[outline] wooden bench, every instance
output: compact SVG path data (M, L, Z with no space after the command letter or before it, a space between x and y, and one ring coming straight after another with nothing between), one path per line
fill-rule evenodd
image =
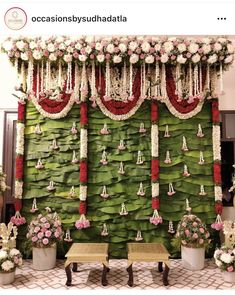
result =
M101 281L102 285L105 286L108 284L106 277L107 272L109 271L108 252L108 243L73 243L71 247L65 256L67 259L65 262L65 270L67 278L66 284L67 286L71 286L72 282L71 263L73 263L73 269L72 267L73 272L77 272L77 263L98 262L99 262L103 265L103 269Z
M157 243L129 243L127 244L128 250L128 265L127 270L129 274L129 278L128 283L129 286L133 286L133 271L132 266L134 262L158 262L158 268L159 272L163 272L163 283L166 287L169 283L168 282L168 275L170 267L170 263L169 258L170 255L166 249L163 244ZM163 270L163 262L165 265L164 272Z

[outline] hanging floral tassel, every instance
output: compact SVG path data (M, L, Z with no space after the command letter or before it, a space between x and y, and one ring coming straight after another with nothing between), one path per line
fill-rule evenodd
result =
M86 101L88 93L88 82L87 80L86 65L84 61L83 64L81 78L81 85L80 89L81 93L81 101L84 102Z
M102 154L102 159L101 157L100 163L103 165L107 165L108 163L107 156L107 152L104 150Z
M169 134L169 129L168 125L166 125L165 130L164 137L167 138L171 137L170 132Z
M200 196L204 196L208 193L205 192L204 185L200 185L200 190L199 194Z
M124 175L125 173L123 162L121 160L120 165L118 171L119 174Z
M165 164L170 164L172 162L170 156L170 151L168 151L170 150L166 151L166 157L164 161Z
M118 213L122 216L128 215L128 212L124 203L122 203L121 206L121 211Z
M194 102L193 91L193 85L192 70L192 65L190 61L189 66L189 89L188 87L189 91L188 103L192 103Z
M128 98L127 89L127 70L126 63L124 60L124 64L122 69L123 73L122 75L123 81L123 83L122 88L123 86L122 93L123 93L122 96L122 100L125 102L127 102Z
M202 129L201 124L198 124L198 128L197 137L201 138L205 136L204 135Z
M27 80L27 93L31 93L33 84L33 78L34 66L33 61L31 58L28 63L28 67Z
M41 159L38 159L37 164L36 163L35 168L39 170L44 168L44 166Z
M125 150L126 148L125 143L124 145L124 140L120 140L120 142L118 146L118 150Z
M145 61L141 66L141 98L145 99L146 97L146 72Z
M108 230L106 223L104 223L103 226L101 233L101 236L108 236L109 235Z
M160 62L156 61L155 66L155 99L160 99L161 97L160 82L160 72L159 63Z
M89 100L93 102L92 104L94 108L96 105L97 92L96 89L96 84L95 69L95 64L94 60L92 61L91 62L91 69L92 67L91 72L91 96Z
M66 92L67 94L71 94L72 92L72 64L70 61L67 65L67 73L66 88Z
M189 214L190 213L192 209L191 208L189 205L189 202L187 198L186 201L186 210Z
M70 229L67 229L65 235L64 241L68 242L72 242L74 240L71 238Z
M10 222L11 222L15 225L18 226L22 225L26 223L26 219L23 217L21 215L19 211L16 211L15 215L11 217Z
M211 228L212 228L218 231L222 229L223 229L223 223L220 215L218 214L214 223L211 224Z
M107 194L107 190L106 186L103 186L102 193L100 195L102 198L107 199L109 196L108 192Z
M42 130L41 129L40 124L38 124L35 126L34 133L40 135L42 134Z
M165 64L162 64L161 73L161 95L162 99L165 99L167 97L166 82L166 73Z
M129 101L133 101L135 97L134 98L133 91L133 67L132 63L130 63L129 70L129 95L128 99Z
M68 195L69 198L76 198L77 196L74 186L72 186Z
M137 233L135 240L138 241L142 241L143 239L142 234L140 230L138 230Z
M76 64L75 62L74 78L74 87L73 94L75 101L75 103L80 104L81 102L80 94L79 90L80 90L81 77L79 71L77 62Z
M105 135L111 134L110 133L110 131L109 131L106 123L104 123L104 125L102 129L100 130L100 134Z
M47 190L50 191L54 191L56 189L54 185L54 181L50 181L48 187L47 185Z
M76 151L74 150L73 149L73 154L71 163L74 164L80 163L79 162L79 160L76 155Z
M76 125L76 122L73 122L71 129L71 131L72 135L76 135L78 132Z
M183 136L182 148L180 149L183 151L188 151L187 142L185 136Z
M220 64L220 95L224 95L225 94L223 86L223 66L221 61Z
M171 196L175 194L176 192L175 191L172 183L169 183L168 193L167 191L168 196Z
M144 123L142 123L140 124L139 133L146 133L146 130L144 126Z
M86 220L86 217L83 213L80 218L80 219L75 222L75 227L78 229L84 229L90 227L90 222L87 218Z
M42 80L41 82L41 86L40 83L40 66L38 62L36 72L36 97L38 101L40 98L39 96L40 94L42 99L43 97L44 99L45 95L44 89L42 85ZM40 85L41 87L42 90L40 92Z
M110 63L108 59L106 62L105 82L105 93L104 97L103 97L105 101L109 101L112 100L111 95L111 88L110 67Z
M190 176L190 172L189 174L187 166L188 165L184 164L184 168L183 175L185 177L189 177Z
M207 91L210 92L210 66L211 65L207 64L207 76L206 80L207 84Z
M34 212L38 211L37 202L36 203L36 198L34 198L33 201L32 208L30 210L31 213L36 213Z
M200 150L199 162L198 163L199 165L203 165L205 161L204 158L203 152L201 151Z
M181 101L182 99L182 89L181 74L181 66L182 65L178 64L176 66L176 89L175 93L178 97L177 101Z
M140 165L144 163L143 159L142 156L143 158L143 153L140 151L138 151L137 160L136 164Z
M175 231L173 227L173 222L171 221L169 221L168 232L168 233L173 234L175 233Z
M155 209L153 213L153 215L154 216L150 217L149 221L150 219L150 223L154 224L155 225L161 224L163 222L162 218L159 214L157 209Z
M55 150L59 149L59 145L58 147L56 139L53 139L52 144L50 147L51 150Z
M141 181L137 194L139 196L144 196L145 195L144 186L143 188L143 184Z

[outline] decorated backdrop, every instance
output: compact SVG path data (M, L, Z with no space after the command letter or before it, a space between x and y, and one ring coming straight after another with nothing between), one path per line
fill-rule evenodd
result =
M189 207L209 226L222 211L222 198L220 164L220 137L218 97L223 94L223 72L228 69L233 60L234 49L230 41L223 37L198 39L167 38L133 36L106 38L83 37L79 39L60 37L45 40L40 38L8 40L3 44L3 49L8 55L19 75L19 84L14 95L18 98L18 112L16 160L15 207L16 213L12 220L17 225L23 225L20 240L24 239L26 224L37 214L46 207L50 207L60 215L65 232L64 243L79 242L110 242L110 257L126 257L126 242L161 242L173 253L170 242L178 222Z

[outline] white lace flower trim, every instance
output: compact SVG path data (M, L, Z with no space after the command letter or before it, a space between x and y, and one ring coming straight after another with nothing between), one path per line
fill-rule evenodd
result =
M22 199L23 191L23 182L21 181L15 181L15 198Z
M82 128L80 132L80 159L88 158L87 157L87 148L88 136L87 129Z
M159 155L159 141L158 137L159 135L158 125L154 124L151 127L151 149L152 157L158 157Z
M16 153L22 155L24 154L24 131L25 127L24 123L17 123L17 131L16 148Z
M152 183L152 198L160 196L159 195L159 183Z
M80 201L86 201L87 197L87 186L80 185L80 193L79 197Z
M212 135L213 145L213 160L216 161L220 161L221 159L221 153L220 136L220 126L218 125L213 125Z

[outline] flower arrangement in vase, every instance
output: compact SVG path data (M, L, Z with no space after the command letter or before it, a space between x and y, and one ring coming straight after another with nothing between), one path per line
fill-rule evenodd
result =
M234 247L230 247L223 245L220 249L216 249L214 253L214 256L215 262L219 269L221 270L224 280L228 282L235 282L235 249Z

